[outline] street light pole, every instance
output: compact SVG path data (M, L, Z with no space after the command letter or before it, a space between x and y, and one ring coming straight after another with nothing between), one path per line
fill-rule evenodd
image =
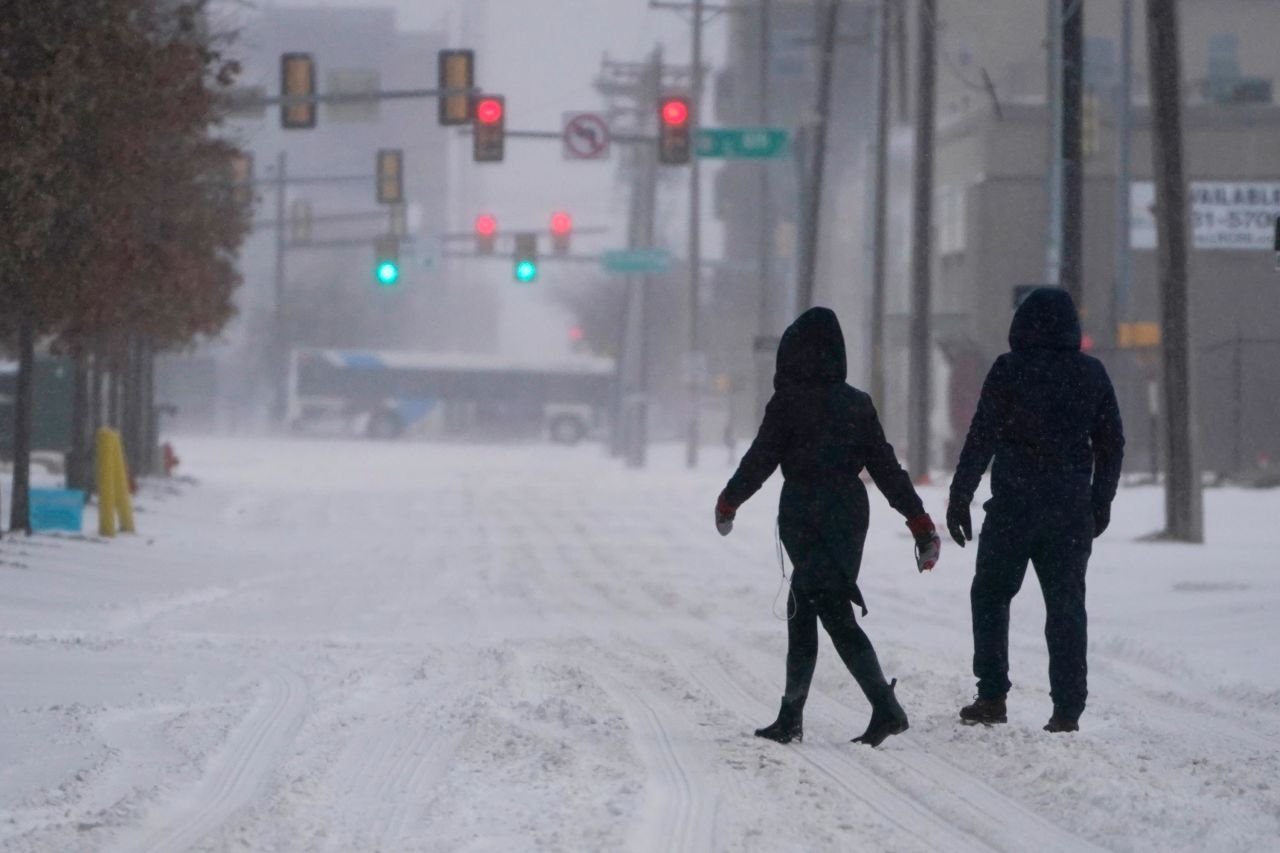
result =
M884 321L885 305L888 183L888 132L890 104L890 76L891 0L880 0L877 51L878 64L877 79L872 251L872 290L870 328L871 370L870 388L872 399L883 415L885 407Z
M692 79L690 130L695 142L690 164L689 240L688 249L689 281L689 354L688 359L689 413L686 458L687 468L697 467L700 439L699 413L700 405L700 386L705 372L704 357L699 348L699 312L701 300L701 212L700 159L696 150L697 130L701 123L702 89L702 47L704 0L693 0L691 73Z
M275 383L275 406L276 420L280 421L286 416L285 369L288 354L285 332L284 309L286 235L285 231L287 166L286 152L280 151L277 158L275 179L276 200L275 255L273 293L273 338L271 358L271 370Z

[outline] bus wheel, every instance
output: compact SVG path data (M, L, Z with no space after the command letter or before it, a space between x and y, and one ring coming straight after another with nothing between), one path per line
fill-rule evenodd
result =
M551 440L557 444L575 445L583 439L586 433L586 427L580 418L570 415L561 415L556 417L550 422L549 429Z
M372 414L366 427L366 436L372 439L387 440L398 438L403 432L404 427L400 419L395 413L388 410L381 410Z

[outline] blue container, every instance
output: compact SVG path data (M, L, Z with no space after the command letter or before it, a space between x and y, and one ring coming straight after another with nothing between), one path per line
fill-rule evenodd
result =
M86 495L80 490L33 488L30 491L30 518L33 531L66 531L78 533L82 532L82 518Z

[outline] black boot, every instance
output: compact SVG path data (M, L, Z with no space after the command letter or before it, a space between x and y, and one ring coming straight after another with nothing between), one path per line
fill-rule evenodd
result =
M1052 716L1048 723L1044 726L1044 731L1052 733L1062 733L1077 732L1079 728L1078 720L1064 715L1060 716L1056 711Z
M856 738L851 742L867 744L872 747L877 747L889 736L903 733L910 727L907 716L896 699L895 691L897 680L893 679L880 693L879 699L873 703L872 715L867 729L862 736Z
M889 736L905 732L909 726L908 718L895 696L896 679L891 683L886 681L874 650L868 649L859 653L847 662L851 672L872 706L872 715L867 728L863 735L852 741L874 747L879 745Z
M784 744L803 740L802 715L802 704L783 697L780 710L776 721L770 725L755 731L756 736L772 740Z
M985 699L979 697L971 704L962 708L959 713L962 722L968 725L982 724L987 725L1007 723L1007 712L1005 698Z

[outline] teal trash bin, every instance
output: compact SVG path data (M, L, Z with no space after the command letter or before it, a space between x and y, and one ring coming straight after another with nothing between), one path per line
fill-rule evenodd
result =
M82 490L66 489L32 488L30 492L30 518L33 531L63 531L79 533L82 531L82 519L85 502L85 494Z

